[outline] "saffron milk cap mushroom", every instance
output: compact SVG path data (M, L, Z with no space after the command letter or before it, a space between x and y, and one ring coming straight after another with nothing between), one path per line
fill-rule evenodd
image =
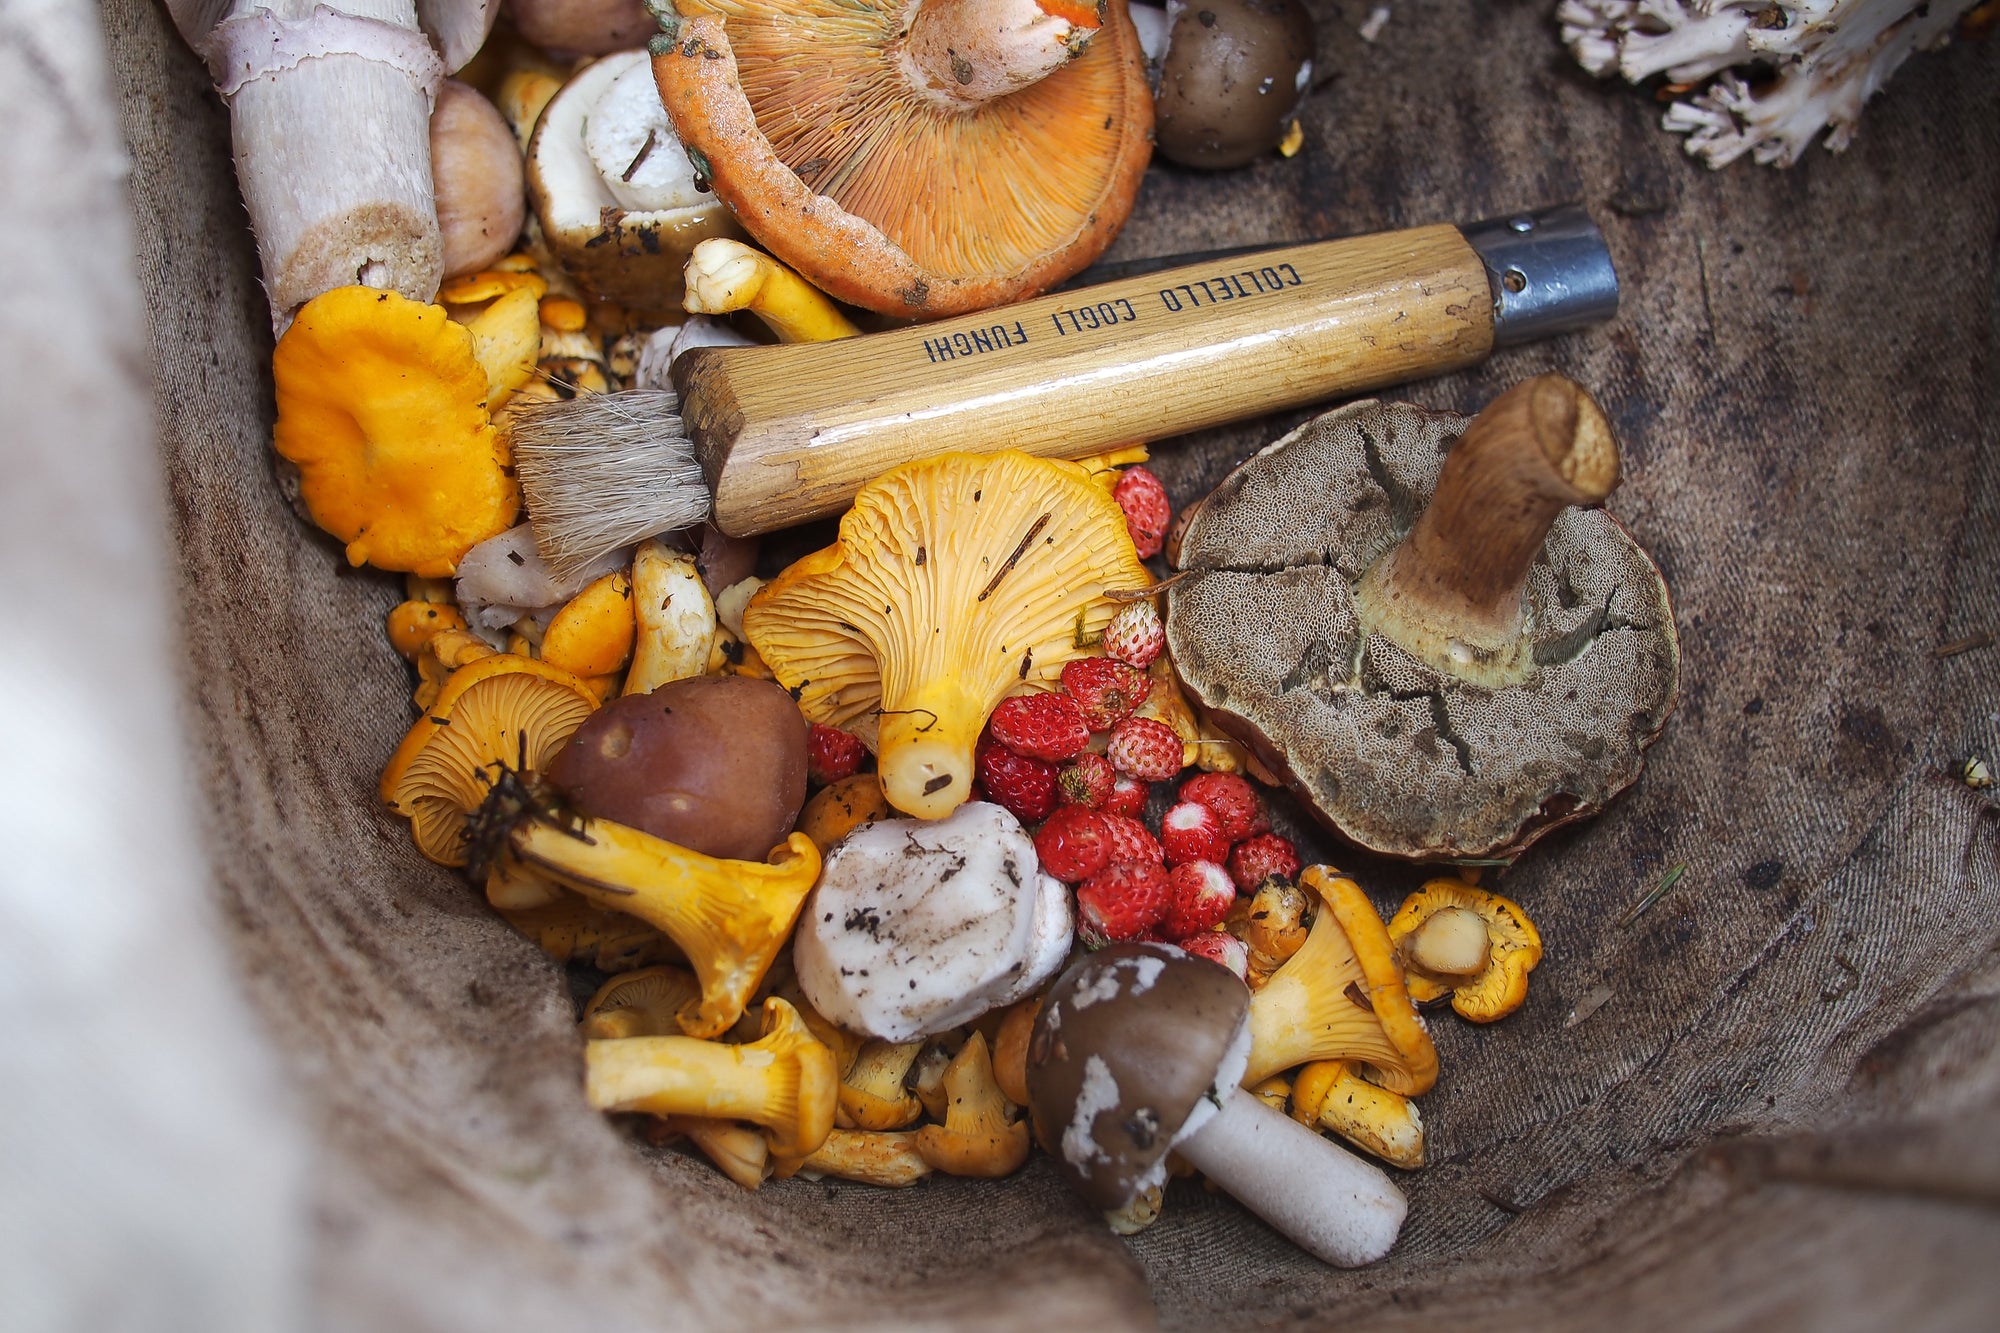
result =
M1034 1026L1026 1065L1029 1103L1038 1139L1054 1148L1060 1172L1089 1205L1116 1214L1165 1180L1169 1151L1178 1155L1309 1253L1335 1266L1357 1266L1380 1259L1393 1245L1408 1207L1387 1175L1238 1087L1249 1057L1249 991L1230 971L1164 944L1114 944L1075 962L1052 986Z
M1086 266L1108 246L1130 210L1150 153L1152 107L1139 42L1122 0L1096 5L1059 0L681 0L652 45L654 74L669 117L717 195L773 254L835 298L892 316L921 319L976 310L1035 294Z
M1512 857L1550 829L1592 813L1634 781L1676 698L1679 652L1671 605L1661 574L1628 531L1599 507L1620 477L1617 444L1603 412L1574 381L1546 374L1514 386L1473 419L1402 404L1359 402L1312 420L1241 466L1196 507L1180 543L1181 578L1168 593L1166 636L1176 671L1212 721L1246 743L1330 828L1361 847L1406 858Z

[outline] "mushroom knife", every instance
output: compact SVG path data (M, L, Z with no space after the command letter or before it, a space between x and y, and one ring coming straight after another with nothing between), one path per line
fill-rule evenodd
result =
M579 563L618 545L710 517L727 534L746 537L842 510L862 485L895 465L948 451L1013 449L1074 458L1461 368L1503 346L1579 328L1615 313L1618 283L1601 235L1582 208L1571 205L1463 226L1442 225L1230 254L935 322L825 343L694 349L676 360L670 373L679 396L641 390L536 407L515 425L515 452L539 544L555 564Z

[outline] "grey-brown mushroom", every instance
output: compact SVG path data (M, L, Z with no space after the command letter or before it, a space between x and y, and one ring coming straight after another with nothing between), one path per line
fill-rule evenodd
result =
M1155 100L1156 151L1182 165L1211 168L1239 166L1275 149L1310 81L1315 44L1315 25L1302 0L1196 0L1171 7Z
M526 210L522 159L511 130L497 108L472 86L448 79L440 87L430 122L431 166L442 247L444 275L449 278L481 270L509 253L521 231Z
M1169 593L1166 632L1176 670L1214 722L1246 742L1337 834L1374 851L1411 858L1512 857L1549 829L1594 812L1635 779L1676 698L1679 647L1664 579L1628 531L1597 507L1619 479L1617 445L1603 412L1577 384L1550 374L1513 387L1473 420L1407 405L1363 401L1313 420L1241 466L1197 507L1177 552L1186 575Z
M1025 1079L1037 1137L1053 1149L1062 1175L1088 1204L1115 1216L1165 1179L1167 1154L1174 1152L1305 1250L1336 1266L1357 1266L1381 1258L1393 1245L1406 1212L1406 1200L1385 1174L1238 1087L1250 1054L1249 990L1231 971L1164 944L1114 945L1077 961L1051 987L1033 1026Z

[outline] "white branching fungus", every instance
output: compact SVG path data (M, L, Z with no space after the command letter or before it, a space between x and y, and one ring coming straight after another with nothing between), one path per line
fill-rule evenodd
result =
M1562 0L1556 11L1563 39L1582 66L1596 76L1616 73L1633 84L1662 73L1679 95L1664 114L1663 128L1687 136L1686 151L1718 169L1748 153L1756 162L1792 166L1823 129L1829 151L1842 151L1853 139L1862 107L1913 51L1942 47L1977 0L1636 0Z

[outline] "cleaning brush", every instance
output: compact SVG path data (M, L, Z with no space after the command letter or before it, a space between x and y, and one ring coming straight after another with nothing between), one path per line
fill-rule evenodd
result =
M729 536L750 536L840 511L866 482L904 462L945 452L1017 449L1045 456L1079 457L1463 367L1498 347L1575 329L1615 313L1618 287L1602 237L1580 207L1568 206L1464 227L1444 225L1232 254L924 325L822 343L692 349L670 371L679 394L645 389L522 406L513 425L514 454L538 546L559 576L626 544L709 520Z

